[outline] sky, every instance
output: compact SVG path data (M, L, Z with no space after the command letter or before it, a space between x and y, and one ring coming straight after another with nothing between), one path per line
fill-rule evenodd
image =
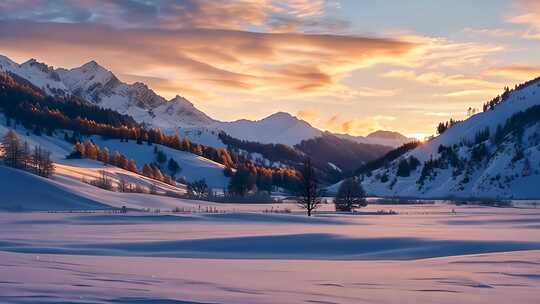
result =
M184 96L213 118L221 120L260 119L278 111L289 112L324 130L362 136L379 129L396 131L420 139L433 133L439 121L467 118L469 107L481 109L483 103L501 93L504 88L540 76L540 0L377 0L223 0L5 0L0 2L0 53L20 63L32 58L57 67L77 67L93 59L127 82L143 81L163 97Z

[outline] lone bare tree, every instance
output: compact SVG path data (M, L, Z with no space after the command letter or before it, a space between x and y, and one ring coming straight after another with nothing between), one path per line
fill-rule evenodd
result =
M320 207L321 203L321 197L323 194L323 192L319 185L318 179L314 168L312 162L310 158L305 158L301 171L300 184L300 190L298 194L298 200L297 202L299 206L307 211L307 215L311 216L314 210Z
M337 211L344 211L351 212L355 209L367 206L367 202L365 199L365 192L362 187L359 181L356 177L344 179L339 187L338 191L335 198L335 207Z

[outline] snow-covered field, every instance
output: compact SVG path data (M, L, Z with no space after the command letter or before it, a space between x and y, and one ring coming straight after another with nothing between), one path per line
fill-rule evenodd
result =
M355 215L337 214L324 211L309 219L292 205L284 205L279 208L292 208L292 214L273 214L261 212L271 207L266 205L214 205L224 213L197 212L184 214L131 212L127 214L95 213L0 213L0 303L397 303L540 303L540 208L500 208L446 205L441 203L432 205L397 206L393 205L371 205ZM396 210L398 215L380 215L377 210ZM197 202L181 201L188 206ZM129 194L144 197L149 195Z

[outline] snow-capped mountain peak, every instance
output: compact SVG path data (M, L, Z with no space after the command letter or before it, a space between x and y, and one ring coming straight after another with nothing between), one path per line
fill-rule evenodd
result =
M194 107L194 104L190 102L190 101L183 97L179 95L176 95L175 97L168 101L171 103L176 103L184 105L188 107Z
M366 137L369 138L376 138L392 140L400 140L404 141L409 140L408 138L401 134L397 132L384 130L378 130L367 135Z
M278 112L259 120L248 120L244 119L231 122L218 122L213 126L224 131L228 134L234 137L262 143L279 143L293 146L299 143L303 140L320 136L324 133L319 129L315 128L305 121L299 119L286 112Z
M94 61L90 61L82 66L68 70L64 69L58 69L58 70L63 82L67 85L68 89L77 95L81 95L90 99L93 101L97 89L104 86L111 81L116 83L119 82L112 72L109 71L102 67ZM94 97L88 95L94 93ZM110 86L114 85L112 82Z
M65 86L62 82L56 70L52 67L40 62L35 59L31 59L21 64L17 64L17 63L4 56L0 56L0 71L12 73L27 80L36 86L42 88L47 94L63 94L65 91Z
M298 119L287 112L279 111L264 118L260 121L270 121L274 120L287 121L298 121Z
M94 60L88 62L78 67L69 69L61 68L56 69L34 59L31 59L20 65L4 56L0 56L0 70L12 73L24 78L51 95L76 95L102 107L110 109L132 116L135 120L153 127L159 127L168 130L175 130L179 127L207 126L214 123L213 119L197 109L191 102L181 96L177 96L169 101L157 94L145 84L140 82L129 84L122 82L110 71Z
M55 69L51 66L48 66L47 64L39 62L36 59L32 58L27 61L21 64L20 66L21 68L25 68L27 69L31 67L36 68L40 70L44 73L48 73L54 70Z
M221 122L213 119L199 109L189 100L179 95L169 100L157 94L145 84L141 82L130 84L124 83L109 70L92 60L78 67L69 69L63 68L55 68L31 59L20 65L6 57L0 55L0 70L10 72L24 78L51 95L75 95L101 107L110 109L131 116L137 121L151 127L158 127L167 132L175 132L179 129L189 129L191 134L209 132L214 135L224 131L235 138L263 143L279 143L293 146L304 140L322 136L324 132L314 127L307 122L285 112L278 112L259 120L249 120L245 119L229 122ZM375 138L362 138L357 141L368 143L374 143L392 146L400 145L404 141ZM346 136L355 140L359 138Z

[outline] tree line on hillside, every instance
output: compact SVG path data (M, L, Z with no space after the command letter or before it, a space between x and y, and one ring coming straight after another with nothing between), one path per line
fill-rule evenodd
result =
M226 167L226 173L232 176L236 167L240 167L242 173L243 167L249 167L250 175L254 174L259 186L265 188L268 180L272 181L273 185L287 189L294 189L294 185L290 186L286 183L289 178L294 176L293 169L287 169L258 166L243 157L224 149L219 149L191 142L188 138L181 138L177 135L166 135L159 129L148 129L138 124L129 116L95 106L79 98L73 96L55 97L48 96L42 91L27 81L12 74L0 73L0 109L5 113L9 125L17 125L22 124L26 129L33 130L35 134L39 135L44 132L51 136L57 129L71 130L75 132L70 136L66 136L66 140L75 143L81 141L82 135L100 135L106 138L118 138L125 141L134 140L138 144L160 144L174 149L199 155L222 164Z
M238 165L235 171L225 168L225 175L230 177L228 188L229 193L236 195L243 196L251 192L257 192L264 191L269 192L273 190L273 187L280 187L294 192L298 188L299 182L299 173L297 170L286 168L268 168L254 165L253 162L246 161L239 165Z
M233 166L235 162L229 152L225 149L218 149L194 143L185 138L181 139L178 135L167 135L157 128L148 129L138 124L129 116L120 114L114 111L91 105L79 98L73 96L63 97L53 97L45 95L40 89L34 87L30 84L5 73L0 73L0 107L9 119L15 120L15 124L21 123L24 127L40 134L44 129L48 135L59 129L73 130L75 135L101 135L107 138L119 138L125 140L134 140L139 144L160 144L171 148L196 154L215 161L227 166ZM73 142L79 138L72 138Z
M399 158L399 157L421 145L423 143L419 141L412 141L401 146L389 152L382 157L375 160L367 163L355 171L354 174L356 176L364 174L369 175L373 171L384 166L390 164L394 160Z
M379 156L388 152L393 149L387 146L358 143L332 135L327 133L322 136L311 139L305 140L293 147L282 144L265 144L243 140L236 139L223 132L218 135L222 141L230 150L261 154L264 158L272 162L278 162L294 168L300 170L304 159L309 156L322 181L326 183L335 183L345 176L351 168L357 168L367 161L371 161L375 159Z
M284 160L289 161L295 163L299 163L304 159L303 155L290 146L282 144L265 144L257 142L253 142L245 140L234 138L223 132L220 132L218 136L221 141L227 146L231 149L247 151L251 153L258 153L262 155L267 159L274 162L283 162Z
M294 147L306 155L309 155L317 168L324 168L327 176L322 176L327 182L334 183L342 179L348 172L351 168L355 169L360 167L365 163L376 159L392 150L392 148L387 146L371 144L359 143L327 133L322 136L305 140ZM329 162L342 169L329 168Z
M463 121L457 120L455 120L451 118L449 121L444 122L440 122L437 126L436 130L438 135L439 135L443 134L446 130L450 128L456 124Z
M540 82L540 77L533 79L520 84L515 85L514 89L510 89L508 86L504 87L502 94L498 95L490 100L484 103L482 108L483 112L486 112L495 109L496 106L506 101L512 92L525 88L536 83ZM447 129L458 123L462 121L451 119L445 122L440 122L437 126L436 130L438 135L443 134ZM468 117L476 113L475 109L469 108L468 111Z
M106 147L102 148L89 140L76 143L72 152L66 157L71 159L78 158L84 158L101 161L105 164L112 165L137 174L141 174L147 177L173 185L174 185L174 181L173 177L163 174L159 166L156 163L144 164L141 171L139 171L136 161L132 159L129 159L124 155L116 150L112 155ZM173 160L174 163L179 167L177 163Z
M5 136L4 136L0 145L0 150L2 154L3 163L7 166L23 170L45 177L49 177L53 174L55 169L51 157L51 152L42 148L41 146L35 146L33 150L31 150L27 142L21 142L17 135L13 130L9 130Z

